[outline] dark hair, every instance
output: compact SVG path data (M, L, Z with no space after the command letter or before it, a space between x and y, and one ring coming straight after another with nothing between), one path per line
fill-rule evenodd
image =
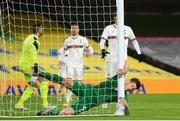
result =
M135 78L131 78L133 79L130 79L130 83L131 82L136 84L136 89L139 89L141 84L139 80L140 79Z
M115 24L116 22L115 17L117 16L116 11L113 11L111 14L111 18L112 22L110 23Z
M33 33L37 33L40 27L42 27L42 24L36 23L38 24L34 24L32 27L32 31Z
M79 26L77 22L73 22L72 21L71 26Z

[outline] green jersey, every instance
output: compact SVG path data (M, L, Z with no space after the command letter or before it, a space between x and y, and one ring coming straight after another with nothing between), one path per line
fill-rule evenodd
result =
M23 43L22 54L21 52L20 63L20 69L24 72L28 74L31 73L31 68L34 64L35 63L37 62L38 50L39 50L40 42L38 41L38 37L36 35L32 34L28 36Z
M104 103L117 102L118 102L118 97L117 84L118 76L115 76L111 79L109 79L97 85L85 84L82 83L78 80L74 80L73 82L73 86L70 90L78 97L79 97L79 100L73 103L71 106L74 110L74 113L77 114L78 114L84 111L88 110L93 107L97 106ZM62 84L62 82L63 78L55 74L48 73L44 72L40 72L39 75L39 76L47 79L50 80L55 83ZM127 98L127 93L125 96L126 100Z

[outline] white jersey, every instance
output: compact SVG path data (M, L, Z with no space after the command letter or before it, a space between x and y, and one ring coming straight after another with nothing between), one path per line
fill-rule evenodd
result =
M83 55L84 51L86 48L89 49L89 53L92 54L94 53L92 52L94 52L92 48L89 44L87 39L86 38L79 35L78 36L74 36L73 38L73 36L69 37L66 39L65 38L64 47L67 51L66 54L68 57L70 62L74 65L83 65Z
M58 51L58 57L59 65L60 75L64 78L72 78L72 74L73 75L71 71L72 70L74 70L71 68L74 68L70 61L69 56L68 58L67 52L68 50L63 49L65 48L60 48Z
M110 25L106 26L106 27L103 32L101 36L101 37L103 40L107 40L109 45L108 48L108 52L111 54L107 54L107 59L105 59L109 62L118 62L118 57L119 51L118 47L117 32L117 25L115 24ZM134 41L132 40L135 40L135 36L132 29L131 28L131 27L124 25L124 31L125 47L127 48L128 46L128 41L130 40ZM101 46L101 49L103 49L105 48ZM126 58L127 60L127 54L126 55L125 59ZM126 49L126 53L127 53L127 50L128 49Z
M58 51L58 61L65 64L65 63L68 64L69 60L67 54L66 55L67 51L63 48L60 48Z

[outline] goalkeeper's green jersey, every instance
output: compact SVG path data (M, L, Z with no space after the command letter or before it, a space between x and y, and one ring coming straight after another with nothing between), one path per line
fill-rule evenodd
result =
M79 80L73 80L73 85L71 89L70 89L75 95L79 97L79 99L71 105L71 108L73 108L75 114L78 114L84 111L88 110L93 107L97 106L104 103L118 102L118 96L117 83L118 77L117 75L112 78L100 83L101 84L96 85L86 84L81 83ZM55 74L53 74L45 72L41 72L40 71L39 76L51 81L55 83L62 84L62 82L64 78ZM56 112L53 111L52 113L54 114L54 113L58 114L56 110ZM127 94L125 94L125 97L127 101Z
M38 51L40 46L40 42L38 41L38 37L36 35L32 34L28 36L23 43L22 54L21 52L20 63L19 61L20 65L20 69L26 73L30 73L31 71L31 67L35 64L33 63L37 63L37 61Z

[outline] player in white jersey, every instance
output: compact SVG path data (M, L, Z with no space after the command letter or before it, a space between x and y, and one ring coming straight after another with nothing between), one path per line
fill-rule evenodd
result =
M67 70L68 71L67 67L68 69L68 66L71 66L71 64L68 57L67 52L68 51L63 48L60 48L58 51L58 57L59 65L60 75L64 78L66 78L70 75L66 75L68 74Z
M70 66L69 59L68 60L67 50L63 49L65 48L61 48L58 50L58 54L59 68L59 72L60 76L62 76L64 78L72 78L68 76L69 72L68 74L69 69L68 71L68 66ZM68 102L70 97L69 97L68 93L69 95L69 90L65 89L65 94L66 102ZM61 98L59 94L59 98L61 102ZM59 88L63 88L61 87L63 86L59 87ZM66 103L65 105L67 105Z
M102 56L103 60L107 55L106 62L106 77L108 78L112 78L113 75L116 74L116 70L118 69L118 54L121 53L118 48L117 31L117 25L116 23L111 25L106 26L101 36L100 45ZM139 56L139 62L141 62L142 57L140 48L132 29L131 28L131 27L124 25L124 31L125 47L128 48L128 43L129 41L132 42L133 45ZM107 40L108 42L108 51L105 50L105 44ZM124 53L127 53L127 50L126 48L126 52ZM127 54L125 58L127 59ZM116 20L116 17L113 18Z
M88 56L92 55L94 51L92 47L89 45L88 40L84 37L79 35L79 27L77 23L73 23L72 25L71 23L71 36L66 39L65 40L64 44L64 48L66 51L66 56L68 56L68 64L69 62L67 69L67 77L65 78L71 78L79 80L83 80L83 64L84 66L83 56L84 52L86 52L86 56ZM70 90L66 97L66 101L65 105L66 107L66 103L68 107L70 100L71 94Z
M112 16L114 20L114 24L113 24L106 26L101 36L100 45L102 57L101 58L105 59L106 55L107 56L106 61L106 78L112 78L116 73L116 71L119 67L118 60L119 56L118 56L120 52L119 53L118 45L117 32L116 15L115 15L113 16ZM124 35L125 45L126 51L125 60L127 60L127 53L128 43L129 41L132 42L133 45L139 56L139 61L140 63L142 58L140 48L135 36L131 27L124 25ZM108 43L108 51L105 50L105 45L107 41ZM103 108L107 108L108 106L107 104L103 104L102 107Z

